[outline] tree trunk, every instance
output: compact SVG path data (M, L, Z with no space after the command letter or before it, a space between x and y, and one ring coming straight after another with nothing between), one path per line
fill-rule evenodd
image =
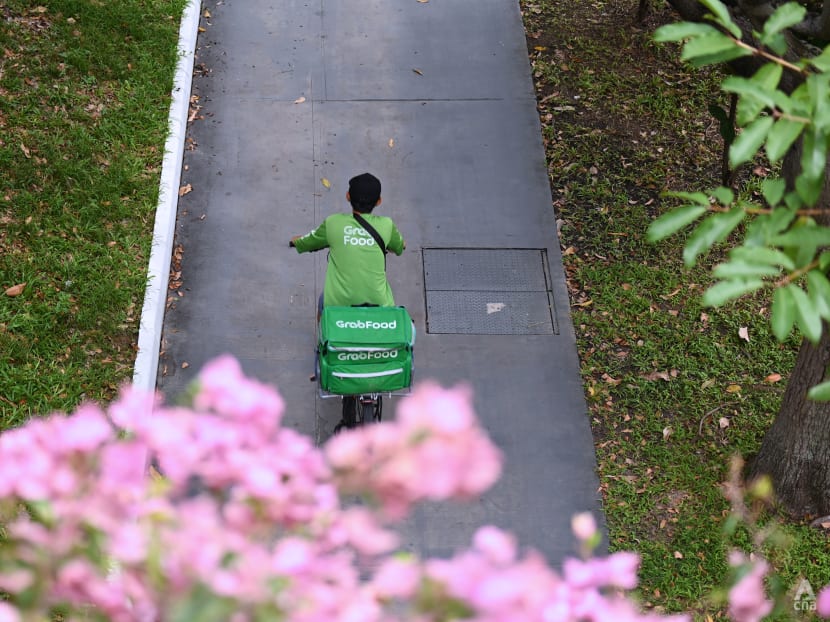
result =
M771 477L778 500L794 516L800 517L830 514L830 402L818 402L807 399L807 391L813 386L827 379L827 370L830 363L830 334L826 329L819 343L815 346L804 339L778 414L763 440L759 453L750 465L750 480L765 474Z

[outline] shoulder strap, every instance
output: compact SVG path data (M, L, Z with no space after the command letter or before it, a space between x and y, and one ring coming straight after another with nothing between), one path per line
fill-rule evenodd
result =
M384 254L385 256L387 253L386 245L380 235L362 216L357 213L352 213L355 219L374 239Z

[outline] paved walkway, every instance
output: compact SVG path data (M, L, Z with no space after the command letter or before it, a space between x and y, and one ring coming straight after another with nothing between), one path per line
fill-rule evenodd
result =
M574 550L568 522L574 512L599 509L594 453L586 411L520 13L516 0L205 0L192 90L203 117L190 124L181 183L193 186L178 202L177 243L182 245L182 295L166 313L158 385L169 397L178 393L207 359L228 351L238 357L247 373L277 385L288 401L287 424L325 441L339 417L338 403L317 398L308 377L315 334L315 304L325 273L325 253L298 255L286 245L290 235L308 232L330 213L349 209L344 197L349 176L370 170L382 180L384 201L378 212L395 218L408 243L404 256L388 258L389 273L397 301L409 309L418 327L417 374L450 383L466 380L474 388L479 416L506 457L505 475L496 488L476 504L427 506L407 526L409 545L425 554L444 555L467 543L475 527L485 521L508 528L556 562Z

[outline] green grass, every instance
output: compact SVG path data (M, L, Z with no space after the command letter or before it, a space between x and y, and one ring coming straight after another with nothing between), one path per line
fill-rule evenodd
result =
M721 529L730 508L721 490L732 454L753 455L779 406L782 392L795 358L797 339L781 345L771 337L763 295L718 310L701 308L701 295L710 282L709 270L717 254L690 271L682 266L680 237L658 245L647 244L644 233L652 219L673 205L662 198L664 190L700 190L720 184L721 143L717 124L707 111L709 104L725 105L717 72L693 71L679 64L677 47L656 45L650 38L657 25L676 18L665 8L655 6L646 24L635 23L637 2L526 0L523 6L543 128L554 204L559 219L584 383L596 445L598 467L612 550L637 550L643 555L640 598L649 606L668 611L694 610L700 614L722 615L718 606L708 602L710 592L727 576L726 543ZM825 534L801 524L786 524L782 530L792 543L784 551L767 550L788 589L803 575L816 587L830 582L830 558ZM739 534L730 544L748 547L747 536ZM738 334L742 326L749 330L749 343Z
M115 3L92 0L47 0L40 5L20 0L7 0L0 8L0 210L0 394L0 427L14 426L34 414L71 409L82 400L109 400L119 385L130 377L147 265L176 54L178 23L185 0L121 0ZM1 294L9 287L25 283L23 294L13 297Z

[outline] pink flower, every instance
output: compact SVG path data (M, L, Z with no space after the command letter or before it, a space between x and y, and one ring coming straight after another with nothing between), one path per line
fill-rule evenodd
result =
M572 531L578 540L584 542L592 538L597 533L597 526L593 515L589 512L583 512L572 517L571 522Z
M0 602L0 622L21 622L22 618L18 609L6 602Z
M516 558L516 541L514 536L503 531L493 526L485 526L478 529L475 533L473 541L475 549L484 554L490 562L499 565L506 565L512 563Z
M58 442L61 448L67 451L74 451L87 452L96 448L113 437L115 432L113 427L100 410L96 407L87 405L78 409L73 415L54 420L58 424L55 431L57 436L54 442Z
M817 597L817 614L825 618L830 618L830 585L827 585L818 592Z
M729 604L728 609L731 619L735 622L758 622L772 611L773 603L766 599L764 580L769 567L765 561L747 562L741 554L733 552L730 556L730 564L734 566L750 564L749 572L742 577L729 591L728 596Z
M244 376L238 360L226 354L208 362L199 374L199 390L194 399L194 405L197 410L210 411L254 424L266 438L278 428L284 408L284 402L277 392L266 385Z
M413 557L394 557L384 561L372 579L372 585L380 598L393 598L408 599L414 596L420 584L421 578L421 570Z

